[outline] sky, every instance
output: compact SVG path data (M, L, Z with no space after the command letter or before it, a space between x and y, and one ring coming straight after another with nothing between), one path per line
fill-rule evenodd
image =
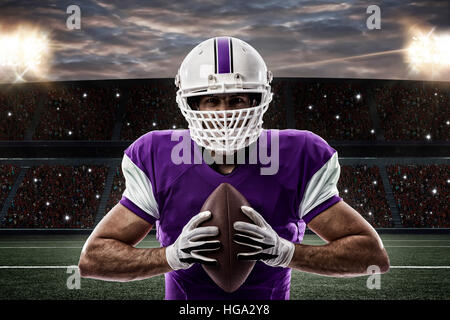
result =
M165 0L142 1L138 0L116 1L97 0L85 1L30 1L20 0L10 1L0 0L0 35L7 34L23 26L47 34L51 53L47 58L47 67L37 76L30 72L24 75L24 79L40 79L53 81L107 79L162 78L174 77L185 55L200 42L212 37L228 35L244 40L258 50L275 77L403 79L437 80L450 81L450 69L433 74L412 70L403 52L397 51L406 47L412 38L411 30L450 34L449 1L432 0L416 1L387 0L383 1L306 1L282 0L276 1L248 0L244 1L200 0L169 1ZM68 30L66 23L69 16L66 11L70 5L78 5L81 12L80 30ZM370 15L366 12L368 5L379 5L381 21L380 29L369 30L366 23ZM10 70L0 64L0 82L13 82L14 76ZM387 54L375 55L371 54L387 51L395 51ZM347 58L369 54L369 57Z

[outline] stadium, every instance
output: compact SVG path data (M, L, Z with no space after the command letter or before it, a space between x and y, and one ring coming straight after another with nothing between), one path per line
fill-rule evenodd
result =
M58 58L58 45L44 47L41 34L18 45L22 38L0 37L0 242L0 300L164 300L164 275L138 281L118 282L80 278L77 266L84 243L103 217L119 202L125 189L125 181L121 167L124 150L134 141L149 131L187 129L188 125L177 105L174 78L150 73L149 77L130 77L128 73L112 78L108 72L93 77L90 68L97 72L95 59L84 66L76 54L70 58L65 50ZM448 37L441 37L440 47L431 42L433 29L421 44L409 47L409 67L420 76L402 77L397 74L375 77L368 73L358 77L353 72L323 76L321 66L349 65L348 70L369 68L371 59L378 59L381 74L399 63L398 53L405 53L406 49L378 51L363 55L357 52L340 58L321 57L316 61L295 63L279 69L272 82L273 99L262 121L265 129L294 129L311 131L323 138L338 152L341 172L338 184L339 195L361 215L380 235L390 259L390 270L374 280L373 276L333 278L292 270L290 300L446 300L450 299L450 123L450 83L448 77ZM176 49L173 60L158 61L152 67L165 66L169 69L199 39L188 39L182 50ZM50 61L59 59L69 65L71 58L84 73L71 77L73 69L62 70L63 62L57 65L60 76L52 74ZM157 233L153 229L137 248L158 248ZM349 9L342 4L340 8L307 6L306 15ZM302 244L321 245L326 243L307 228ZM396 58L384 69L385 59L393 53ZM53 34L61 47L61 29ZM275 64L287 57L273 55L272 60ZM179 29L170 30L168 38L174 39ZM9 17L0 15L0 23L7 24ZM317 45L329 42L322 37ZM103 11L111 7L100 3ZM100 39L98 45L99 51L104 49ZM287 72L290 65L295 75ZM423 53L432 47L435 52ZM46 56L46 49L55 51Z
M89 299L101 297L112 299L163 299L163 276L131 283L114 283L82 279L81 290L67 290L67 268L77 265L82 245L93 228L120 199L125 187L120 165L123 151L129 144L147 131L188 127L176 106L173 79L141 79L117 81L84 81L1 85L1 170L2 174L0 271L2 275L2 299ZM339 152L342 169L339 185L340 195L367 220L381 235L391 259L391 270L381 278L381 290L368 290L366 286L367 277L351 279L332 279L301 273L293 273L292 299L448 299L448 281L450 229L449 206L450 201L449 82L280 78L274 80L274 101L264 119L264 127L278 129L295 128L317 132ZM159 246L153 231L139 246L146 247ZM322 244L316 235L306 234L304 243Z

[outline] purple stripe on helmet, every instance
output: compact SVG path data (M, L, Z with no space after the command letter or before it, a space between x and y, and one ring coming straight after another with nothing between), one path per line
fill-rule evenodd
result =
M230 65L230 55L229 38L225 37L221 37L223 38L217 38L217 53L218 69L218 73L229 73L231 72Z

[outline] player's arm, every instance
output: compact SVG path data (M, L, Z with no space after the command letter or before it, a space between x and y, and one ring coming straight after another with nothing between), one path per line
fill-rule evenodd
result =
M218 250L220 246L219 240L210 240L206 238L216 236L219 232L217 227L197 227L204 221L210 218L211 212L207 211L198 213L188 222L175 242L167 247L159 248L134 248L138 243L146 236L153 226L119 203L107 214L97 226L83 247L79 262L79 268L81 276L91 278L114 281L128 281L144 279L174 270L189 268L193 263L212 264L218 263L215 259L208 258L202 255L202 252Z
M127 281L143 279L171 271L165 256L165 248L134 248L148 233L152 227L150 223L141 218L124 206L119 203L101 220L87 240L82 250L79 262L79 269L82 277L114 281Z
M373 265L378 267L381 273L389 271L389 259L381 240L377 233L369 223L355 210L344 201L340 201L312 219L307 226L327 243L323 245L310 245L296 244L293 256L289 266L302 271L329 276L341 277L346 277L364 275L368 273L368 267Z

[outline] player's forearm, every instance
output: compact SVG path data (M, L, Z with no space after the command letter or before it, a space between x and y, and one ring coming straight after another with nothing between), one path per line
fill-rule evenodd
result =
M146 279L164 273L171 271L171 269L167 263L165 256L165 248L151 248L145 249L135 248L127 244L117 240L111 239L96 239L91 241L84 247L80 258L79 267L81 276L88 278L92 278L113 281L128 281Z
M368 274L368 267L374 265L378 267L382 273L386 272L389 268L389 259L385 251L378 242L369 236L361 235L352 235L336 240L325 245L317 246L297 244L289 267L303 271L322 275L338 277L346 277L359 276Z

